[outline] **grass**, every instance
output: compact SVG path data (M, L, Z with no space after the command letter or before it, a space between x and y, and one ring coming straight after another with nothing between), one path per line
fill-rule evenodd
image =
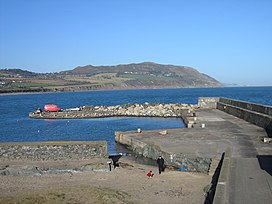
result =
M17 79L19 78L10 78L8 79L17 82L13 82L8 86L4 87L0 87L0 91L16 92L17 91L31 91L40 90L40 91L44 90L48 91L71 90L79 90L92 89L92 88L96 89L101 86L103 87L108 85L113 86L119 87L126 83L126 81L135 79L145 81L170 81L175 80L171 77L159 76L150 75L146 74L121 74L118 78L115 73L103 73L95 75L89 77L80 75L68 75L63 78L55 79L23 78ZM17 81L20 80L21 82Z
M119 84L130 79L126 78L116 77L116 73L102 73L104 74L99 74L88 77L84 76L66 76L65 79L66 80L81 82L90 83L94 83L101 84L110 83Z
M16 82L12 83L11 87L26 88L37 87L41 87L50 86L50 84L37 83L27 82L17 83L19 82Z
M37 204L35 203L48 204L55 203L59 204L70 203L70 204L77 203L94 203L101 204L124 203L133 204L130 200L131 196L125 192L114 189L109 188L97 187L81 186L76 187L64 188L48 190L41 191L41 190L23 194L18 194L14 196L8 196L0 197L0 203L11 204Z
M120 77L125 78L137 79L144 80L156 80L167 81L171 81L174 79L171 77L158 76L139 74L121 74Z
M1 72L0 77L9 77L9 74L2 73Z

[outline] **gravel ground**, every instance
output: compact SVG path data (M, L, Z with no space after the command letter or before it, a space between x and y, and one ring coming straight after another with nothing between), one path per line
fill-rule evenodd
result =
M160 176L156 167L137 163L124 157L120 158L120 167L116 168L111 171L87 171L71 172L29 175L20 175L16 176L8 175L0 175L0 203L133 203L146 204L154 203L158 204L193 203L204 203L205 195L203 188L211 183L211 176L204 174L188 172L174 171L167 169ZM154 177L149 178L145 175L150 169L155 173Z

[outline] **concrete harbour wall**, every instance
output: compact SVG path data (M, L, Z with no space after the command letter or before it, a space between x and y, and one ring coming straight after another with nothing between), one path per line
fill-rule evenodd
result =
M232 115L242 119L253 124L263 128L265 129L269 137L272 137L272 107L264 105L247 102L236 100L224 98L220 98L218 102L217 103L217 109L218 109Z
M253 103L237 100L225 98L220 98L218 102L221 104L229 105L237 107L248 110L249 111L253 111L262 114L272 116L272 107L260 104Z
M217 107L217 103L219 100L219 98L215 97L199 97L198 101L198 105L200 108L209 109L215 109Z
M75 141L59 142L33 142L25 143L27 142L13 143L0 143L0 161L25 161L23 160L32 161L45 161L68 160L78 160L107 157L107 141L101 141L95 142Z
M266 130L268 136L272 138L272 107L270 106L259 104L248 102L237 100L225 98L200 97L198 103L199 108L208 109L216 108L231 115L235 116L246 121L263 128Z
M200 172L207 173L209 169L211 162L211 158L200 157L195 155L188 156L180 153L176 154L164 151L158 146L148 142L144 142L139 140L138 141L134 134L134 136L130 136L129 132L115 132L115 141L125 146L130 149L136 154L155 160L160 156L164 157L165 163L166 165L178 169L182 169L187 171ZM134 132L131 133L135 134Z

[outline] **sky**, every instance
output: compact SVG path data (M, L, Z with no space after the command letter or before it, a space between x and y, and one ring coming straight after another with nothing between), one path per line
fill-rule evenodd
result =
M272 86L272 0L0 0L0 69L9 68L18 68L41 73L48 72L55 72L72 69L78 66L93 65L113 65L146 62L153 62L161 64L169 64L193 67L202 73L207 74L223 83L233 83L241 85L258 86Z

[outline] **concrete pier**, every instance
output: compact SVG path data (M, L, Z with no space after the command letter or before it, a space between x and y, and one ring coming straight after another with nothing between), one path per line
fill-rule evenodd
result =
M161 154L165 156L168 164L177 165L185 165L186 169L192 171L203 171L177 160L179 159L188 158L193 158L197 160L200 158L204 158L212 160L214 158L220 158L223 152L229 147L231 147L233 156L238 157L256 155L260 150L260 154L271 155L271 145L263 143L262 141L266 134L264 129L251 124L243 120L234 117L221 111L214 109L206 110L200 109L196 111L196 120L192 128L178 129L168 129L166 135L158 134L163 130L158 130L142 131L140 134L135 131L121 132L116 132L116 140L117 142L128 146L138 153L150 158L155 159ZM170 155L173 155L173 161L170 163ZM149 153L147 149L153 149L155 149ZM206 126L203 128L203 123Z
M216 184L214 203L271 203L272 197L272 143L264 143L264 138L269 137L267 128L258 126L248 122L235 116L235 112L232 108L233 115L214 108L220 100L219 98L206 101L202 98L202 104L199 102L200 109L195 110L195 114L190 116L187 122L191 124L192 128L178 129L167 129L167 134L160 134L163 130L153 130L147 131L143 130L138 134L136 130L125 132L116 132L116 141L127 146L137 153L149 158L156 159L160 154L164 157L167 165L174 166L190 171L209 172L214 161L219 162L222 155L228 150L227 157L223 158L223 166L219 175L219 180ZM272 124L265 119L271 120L271 115L262 113L263 115L261 124ZM240 114L241 118L248 114L245 107ZM254 117L254 114L261 115L248 110L252 113L249 117ZM271 106L265 109L270 111ZM248 119L254 121L254 118Z

